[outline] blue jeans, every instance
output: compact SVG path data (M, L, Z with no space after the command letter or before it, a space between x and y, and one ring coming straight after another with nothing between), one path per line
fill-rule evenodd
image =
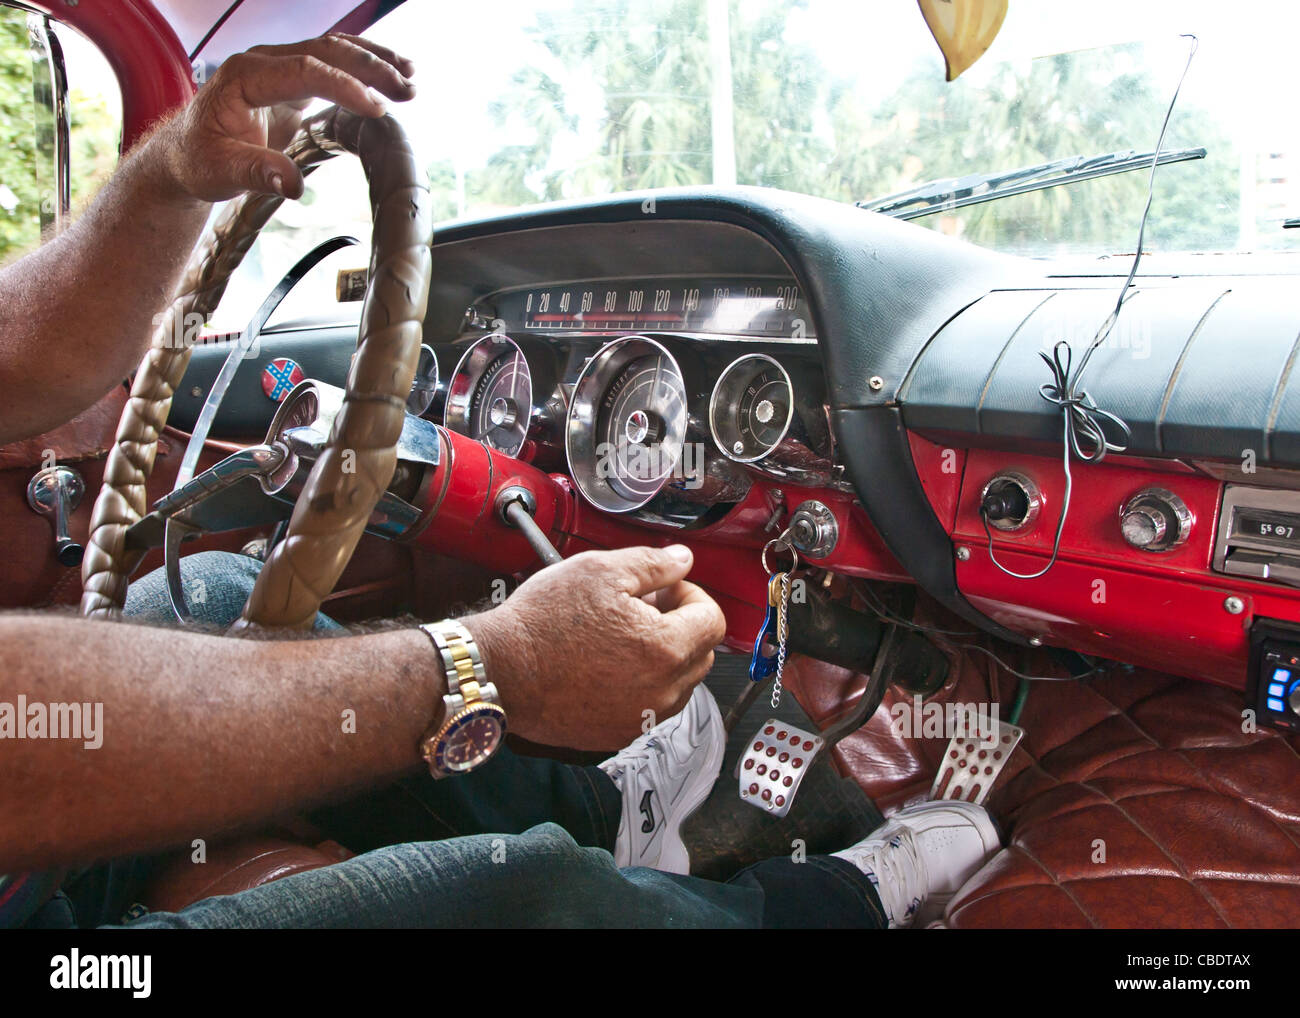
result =
M722 883L641 868L617 868L610 853L617 830L622 797L604 772L503 751L469 775L437 782L421 774L346 804L316 810L311 818L334 839L363 854L341 863L287 877L237 894L206 899L175 913L152 913L129 924L131 928L476 927L884 927L883 911L871 881L851 864L833 857L767 860ZM202 621L228 626L241 610L261 563L244 556L210 551L182 559L188 591L201 577L204 599L190 608ZM87 884L71 888L61 904L81 926L112 921L121 911L100 911L106 885L120 898L138 880L106 880L97 872ZM127 614L164 622L172 620L161 569L134 583L127 601ZM139 874L148 870L134 860L117 864ZM89 886L88 900L77 900L80 886ZM337 627L321 615L318 628Z

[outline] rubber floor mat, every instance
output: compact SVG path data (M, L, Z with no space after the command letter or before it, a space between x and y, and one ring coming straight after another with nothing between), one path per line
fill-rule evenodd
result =
M820 755L805 778L788 816L777 819L740 800L734 769L749 739L762 721L771 717L814 731L815 727L790 694L783 695L780 708L774 712L766 690L730 734L720 775L708 799L682 829L683 837L690 852L692 874L725 881L747 865L778 856L825 854L845 848L866 836L883 821L879 812L853 779L839 778L827 755ZM736 654L719 654L706 683L724 715L748 683L749 657Z

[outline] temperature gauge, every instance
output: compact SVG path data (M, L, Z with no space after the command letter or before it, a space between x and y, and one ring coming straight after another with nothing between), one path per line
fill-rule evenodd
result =
M709 411L710 426L715 442L722 453L737 462L755 462L767 456L785 437L793 415L793 388L788 373L774 358L762 354L748 354L732 362L720 376L711 397Z

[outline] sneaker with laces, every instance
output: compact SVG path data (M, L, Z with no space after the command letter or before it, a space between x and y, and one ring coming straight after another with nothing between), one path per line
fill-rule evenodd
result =
M875 886L892 929L925 924L941 917L954 894L1002 845L994 822L984 808L965 801L929 801L900 810L865 840L833 855L849 862L865 873Z
M622 794L622 808L614 853L618 867L641 866L679 874L689 874L689 855L680 835L680 826L705 801L719 773L725 749L725 731L719 709L710 691L701 682L682 711L649 730L616 755L598 765L608 775Z

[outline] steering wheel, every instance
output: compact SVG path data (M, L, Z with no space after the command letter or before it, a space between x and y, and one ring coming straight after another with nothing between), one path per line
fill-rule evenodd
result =
M405 419L406 401L419 360L431 275L432 210L427 183L401 127L392 117L365 118L334 106L306 120L285 153L306 173L343 150L359 156L369 184L373 220L372 253L355 357L348 376L343 407L336 416L327 447L317 459L291 517L286 535L269 556L236 626L310 628L322 601L334 588L397 465L396 446ZM82 570L83 580L82 615L94 618L118 618L124 605L130 576L145 552L126 547L126 531L148 512L146 487L172 400L191 356L193 314L205 319L217 306L230 276L283 199L278 196L249 194L231 203L198 244L138 371L105 465L103 483L94 508Z

